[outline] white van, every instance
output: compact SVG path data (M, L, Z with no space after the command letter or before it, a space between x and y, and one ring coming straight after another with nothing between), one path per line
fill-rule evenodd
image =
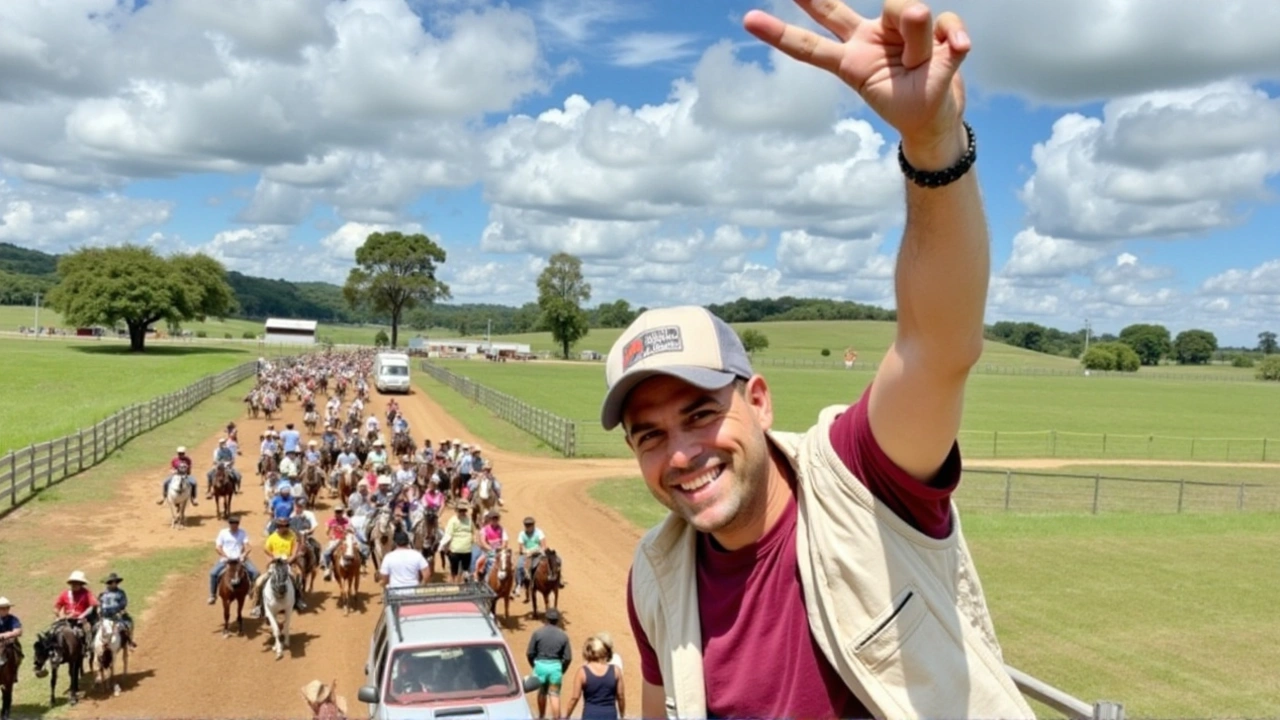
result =
M396 392L409 393L411 388L410 371L410 357L404 353L387 352L377 354L373 367L373 384L381 393Z

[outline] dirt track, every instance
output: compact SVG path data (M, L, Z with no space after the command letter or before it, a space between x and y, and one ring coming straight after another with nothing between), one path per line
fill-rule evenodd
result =
M294 616L292 642L283 659L277 662L270 650L271 634L265 621L245 619L245 637L221 637L222 605L207 606L207 570L168 578L152 608L138 619L138 647L130 659L130 675L119 698L87 699L69 713L71 717L301 717L308 714L298 690L313 679L337 680L339 694L347 697L353 717L363 716L366 707L355 700L355 691L361 685L370 634L381 606L371 573L360 580L365 613L344 617L336 605L335 586L318 577L308 611ZM611 631L625 664L634 705L638 705L638 661L625 613L625 579L639 532L612 512L590 501L585 492L593 480L636 473L634 463L615 460L570 460L515 455L486 449L505 491L504 525L514 538L522 518L532 513L564 560L565 589L558 602L577 657L585 637L599 630ZM211 543L224 523L215 519L212 501L203 501L187 518L192 527L181 532L167 528L168 509L156 506L157 480L169 458L157 458L155 469L124 479L116 501L102 510L101 554L108 556L168 547L205 545L209 548L209 568L215 558ZM261 546L265 515L252 467L259 435L267 423L246 418L237 420L245 455L238 465L245 474L244 492L232 501L253 544L255 564L262 568ZM455 437L480 444L419 388L400 402L416 439ZM529 671L524 655L530 633L542 623L530 619L531 606L515 598L505 632L523 674ZM200 446L189 446L201 477L201 492L219 428L211 428ZM274 425L280 430L290 420L305 432L298 403L289 403ZM324 490L315 513L323 523L333 502ZM371 406L384 418L385 399L375 394Z

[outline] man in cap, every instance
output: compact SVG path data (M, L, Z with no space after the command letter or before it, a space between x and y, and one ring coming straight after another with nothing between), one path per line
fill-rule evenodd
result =
M977 143L963 116L965 88L957 72L971 45L960 18L911 0L886 2L882 18L866 18L837 0L823 4L798 2L836 41L755 10L743 16L748 31L786 54L831 72L849 84L901 137L897 157L906 182L906 221L896 273L897 332L871 386L849 405L828 407L801 433L774 429L774 403L768 382L755 372L735 331L701 307L648 310L620 335L607 358L602 424L607 431L619 426L652 495L671 512L636 548L628 585L628 611L643 663L642 716L799 717L931 716L1035 717L1006 671L972 560L954 518L950 498L960 478L959 431L967 376L982 352L990 244L979 187L972 171ZM905 638L898 649L876 645L885 638ZM760 691L761 678L772 678L768 693Z
M189 501L193 507L198 505L197 499L198 493L198 485L191 473L192 465L190 457L186 455L186 447L178 446L176 455L171 461L172 474L163 479L161 489L162 493L157 505L163 505L166 501L171 482L185 480L190 487L190 494Z
M344 506L340 504L333 508L334 516L327 522L326 531L328 542L322 554L321 565L324 571L324 579L327 581L331 579L333 554L336 549L345 539L347 534L355 532L349 519L346 515ZM364 564L368 559L370 550L366 543L362 543L357 533L356 540L357 549L361 556L361 572L364 573Z
M239 560L249 576L251 583L256 581L259 574L250 557L250 543L248 535L240 526L240 519L238 515L232 515L227 519L228 527L219 531L214 544L218 559L209 575L209 591L208 604L212 605L216 602L217 587L220 577L230 560Z
M20 641L23 631L21 622L17 616L12 613L12 604L7 597L0 596L0 654L6 645L10 645L15 648L16 656L16 661L19 665L25 655ZM5 706L3 714L7 717L9 708Z
M530 602L529 589L531 584L529 580L533 575L547 548L545 533L536 526L535 517L529 516L524 518L522 531L517 535L517 543L519 555L517 562L517 591L525 589L525 603ZM526 574L526 563L530 565Z
M278 517L274 519L275 531L265 540L263 551L268 560L268 565L277 558L284 558L291 566L297 562L303 545L292 531L287 517ZM250 617L255 619L261 617L262 609L262 588L270 575L263 573L255 582L251 593L250 602L251 606ZM303 591L300 580L295 573L290 571L290 580L294 583L295 601L294 609L299 612L305 610L307 606L303 599Z
M132 638L133 621L127 611L128 601L127 595L120 585L123 580L117 573L113 572L103 581L106 586L106 590L99 594L98 601L102 618L112 620L118 623L123 641L131 648L137 647Z
M538 694L539 719L545 717L549 696L551 717L560 718L560 692L564 676L572 660L572 651L569 636L560 626L561 617L557 608L546 609L544 617L545 624L533 632L528 645L526 655L535 675L542 682Z
M237 492L239 492L241 479L239 471L235 469L234 464L236 452L229 446L227 437L220 437L213 454L213 466L207 471L207 498L212 498L214 473L216 468L220 463L225 465Z
M54 607L56 619L55 626L61 623L68 623L82 636L86 635L86 623L90 625L96 621L98 610L98 602L93 592L89 590L86 576L81 570L75 570L69 576L67 582L69 588L59 594Z
M304 456L304 460L307 464L318 465L320 462L319 442L312 438L308 443L307 449Z

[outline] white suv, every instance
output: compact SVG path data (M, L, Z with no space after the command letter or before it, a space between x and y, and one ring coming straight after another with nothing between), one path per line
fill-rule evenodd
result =
M383 610L374 632L365 669L366 684L358 690L357 699L369 705L369 717L375 720L469 717L531 719L526 693L535 691L541 686L536 676L521 677L511 650L488 611L494 593L487 585L439 583L385 590Z

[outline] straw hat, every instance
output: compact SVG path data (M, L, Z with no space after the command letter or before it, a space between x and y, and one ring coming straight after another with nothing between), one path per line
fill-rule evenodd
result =
M349 715L345 697L333 695L334 685L327 685L318 680L313 680L302 688L301 692L305 700L313 707L331 699L337 707L340 713L344 716Z
M84 572L77 570L71 573L67 581L68 583L77 582L85 584L89 584Z
M0 596L0 608L8 608L12 607L12 605L8 598Z

